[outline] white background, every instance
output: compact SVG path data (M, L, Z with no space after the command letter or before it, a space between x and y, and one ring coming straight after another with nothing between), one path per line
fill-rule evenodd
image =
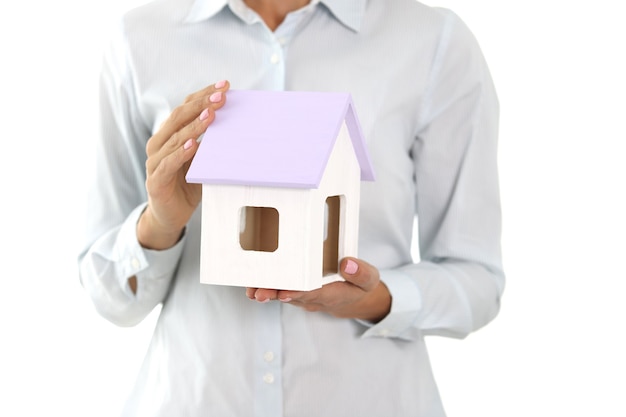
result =
M620 0L572 1L439 0L428 3L452 8L469 24L482 46L498 89L502 107L500 160L504 227L503 245L508 279L501 314L488 326L463 340L429 339L434 368L449 417L581 416L626 417L626 320L625 223L626 135L626 26ZM78 283L76 261L78 227L87 181L87 162L96 125L98 72L103 43L114 19L127 8L141 4L144 0L74 1L32 1L0 3L0 141L1 238L0 359L0 416L62 415L100 417L116 415L130 387L148 342L157 312L131 330L115 327L97 316Z

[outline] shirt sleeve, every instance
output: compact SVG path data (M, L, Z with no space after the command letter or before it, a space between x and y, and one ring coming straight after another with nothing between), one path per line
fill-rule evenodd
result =
M145 206L141 205L131 213L123 224L108 231L93 244L80 262L80 275L82 284L93 302L97 311L104 317L119 326L131 326L140 322L163 300L166 295L180 258L185 239L181 239L174 247L161 251L149 250L141 247L136 237L136 224ZM136 292L132 291L129 284L129 277L135 277L137 283Z
M499 104L485 60L473 35L459 18L451 12L442 10L446 20L431 70L429 86L424 96L412 153L414 161L420 262L380 271L381 278L392 294L392 310L385 319L366 330L363 337L378 336L410 339L431 334L461 338L490 322L498 314L505 281L500 247L501 219L497 158Z
M99 313L116 324L126 326L135 325L148 315L165 297L182 251L184 239L171 249L163 251L151 251L141 247L136 236L136 224L146 204L147 198L145 187L145 145L152 132L138 108L135 91L135 83L131 54L125 40L123 28L120 24L119 30L115 32L110 45L104 56L100 80L100 131L94 148L92 185L88 191L87 207L84 222L84 230L79 257L79 273L81 282ZM138 280L136 294L130 289L128 281L132 276Z

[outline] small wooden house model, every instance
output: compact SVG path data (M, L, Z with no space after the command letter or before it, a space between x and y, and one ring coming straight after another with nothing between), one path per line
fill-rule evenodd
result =
M344 93L253 91L229 91L227 101L205 133L186 176L188 182L202 184L201 256L200 279L201 283L262 288L297 290L311 290L341 279L338 270L339 261L345 256L357 256L360 186L360 181L375 179L351 95Z

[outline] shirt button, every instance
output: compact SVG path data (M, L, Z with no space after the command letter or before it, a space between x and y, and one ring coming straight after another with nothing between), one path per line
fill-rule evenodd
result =
M381 329L379 333L380 336L384 337L388 337L390 333L391 332L387 329Z
M136 258L132 258L131 262L131 266L135 269L139 268L140 264L139 260Z
M266 373L263 377L263 381L268 384L272 384L274 381L274 375L271 373Z
M275 53L271 56L270 61L273 64L278 64L280 61L280 56L276 53Z
M277 40L280 45L283 46L286 44L286 38L284 37L279 37Z
M268 351L264 353L263 357L266 362L270 362L274 360L274 353L270 351Z

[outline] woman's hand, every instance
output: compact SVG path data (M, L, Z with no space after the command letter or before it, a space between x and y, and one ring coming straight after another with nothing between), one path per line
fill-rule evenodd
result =
M148 142L146 146L147 157L146 166L146 188L148 196L148 205L137 223L137 235L140 243L143 247L160 250L169 248L177 243L187 223L201 200L201 184L188 184L184 178L192 159L198 148L197 138L203 133L215 118L215 111L224 105L229 84L227 81L221 81L188 96L182 104L174 110Z
M317 290L305 292L269 289L246 288L246 294L248 298L261 302L267 302L271 300L277 300L297 306L309 311L323 311L340 318L353 318L377 322L381 320L389 313L391 306L391 296L386 286L380 280L379 272L376 267L356 258L344 258L340 266L341 274L346 282L335 282L328 284Z

